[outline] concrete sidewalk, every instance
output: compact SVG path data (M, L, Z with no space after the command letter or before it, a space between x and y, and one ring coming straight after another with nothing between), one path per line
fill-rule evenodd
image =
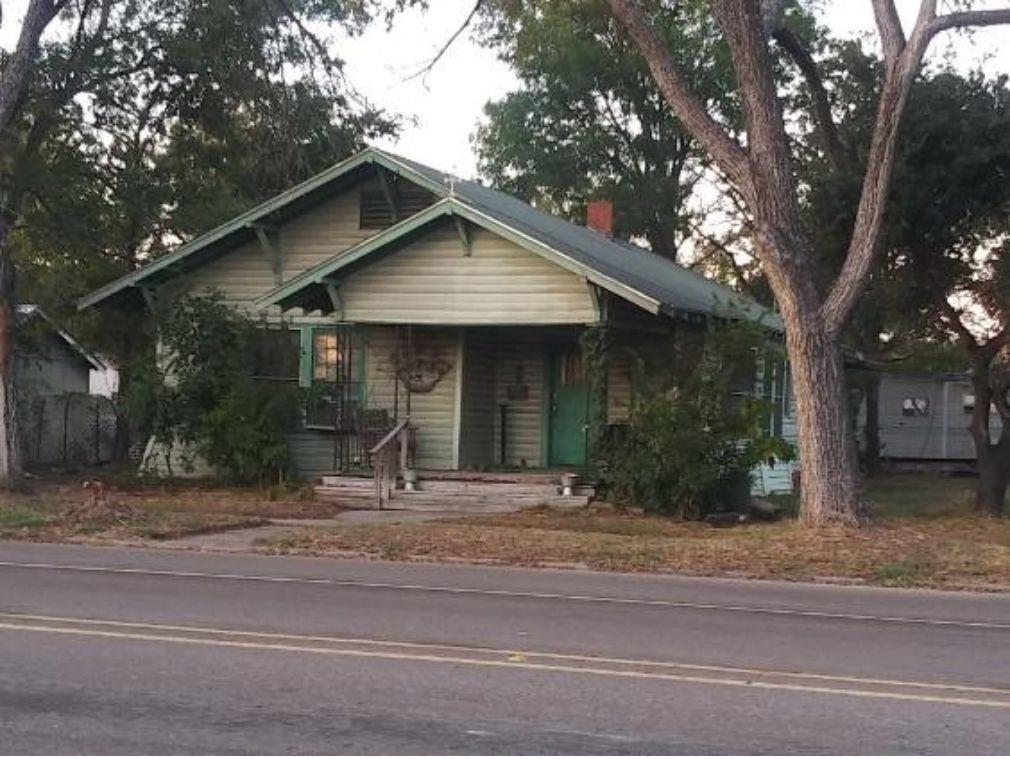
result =
M337 527L350 525L416 523L433 521L441 519L466 517L458 512L425 512L394 510L347 510L330 519L312 518L303 519L291 518L270 519L270 525L202 533L171 540L152 541L148 544L161 548L229 552L245 552L255 549L258 541L273 539L303 528L316 528Z

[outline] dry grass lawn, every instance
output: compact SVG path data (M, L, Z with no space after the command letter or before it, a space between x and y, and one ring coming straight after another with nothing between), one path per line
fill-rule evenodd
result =
M971 512L972 480L934 475L902 475L873 480L868 495L876 505L876 517L869 527L811 531L790 520L722 528L653 516L642 516L606 507L571 510L534 509L515 514L404 524L349 525L330 528L301 528L259 546L265 552L352 556L421 561L460 561L531 566L571 566L614 571L676 572L689 574L1010 591L1010 520L985 517ZM105 504L95 509L92 492L81 487L84 475L56 477L33 481L25 493L0 494L0 539L44 541L156 541L198 533L264 524L272 517L333 517L339 508L311 500L311 489L279 491L232 488L193 483L155 484L104 475L111 484Z
M997 590L1010 590L1010 520L973 515L970 509L971 481L941 476L917 475L885 478L873 484L869 494L878 507L874 524L857 530L838 527L815 532L790 521L720 528L657 517L636 516L604 507L574 510L535 509L516 514L415 524L362 525L299 531L263 546L273 552L367 556L387 559L473 561L529 566L575 566L601 570L667 572L740 577L861 582L888 585Z
M94 491L81 486L87 475L48 476L44 479L28 480L24 492L0 493L0 539L44 541L81 541L164 540L193 534L266 524L270 518L292 517L296 518L333 516L339 509L332 505L312 502L310 490L272 492L253 488L230 488L190 483L145 483L129 475L119 476L103 473L102 480L109 485L103 502L95 506Z

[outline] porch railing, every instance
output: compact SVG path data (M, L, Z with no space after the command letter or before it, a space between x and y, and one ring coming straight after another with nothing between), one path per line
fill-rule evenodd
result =
M391 498L398 474L408 469L410 462L411 443L413 431L408 418L399 422L376 444L369 451L373 469L376 503L378 509L384 509Z

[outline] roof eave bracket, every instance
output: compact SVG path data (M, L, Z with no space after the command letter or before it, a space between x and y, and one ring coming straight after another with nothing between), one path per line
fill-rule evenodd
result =
M247 226L254 231L262 249L269 259L275 284L280 285L283 281L283 256L279 241L279 229L275 226L251 221Z

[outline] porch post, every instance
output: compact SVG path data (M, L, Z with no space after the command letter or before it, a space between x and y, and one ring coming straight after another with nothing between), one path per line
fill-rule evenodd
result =
M465 342L466 328L459 328L457 332L455 370L455 377L456 381L454 395L453 421L452 468L457 471L460 467L462 435L462 409L465 366Z

